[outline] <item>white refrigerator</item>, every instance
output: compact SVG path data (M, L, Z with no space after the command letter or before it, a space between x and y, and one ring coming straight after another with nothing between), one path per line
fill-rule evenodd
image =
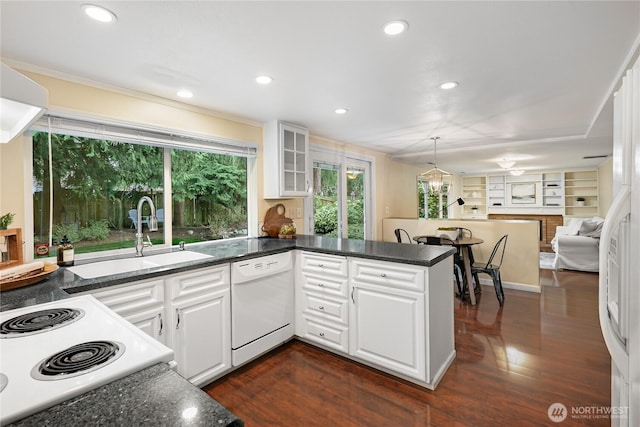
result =
M640 426L640 58L631 69L627 71L614 100L613 202L605 219L600 243L599 310L600 323L605 343L612 358L611 401L611 426Z

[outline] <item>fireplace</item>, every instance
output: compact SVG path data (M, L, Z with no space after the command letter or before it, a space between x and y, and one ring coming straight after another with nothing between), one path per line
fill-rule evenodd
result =
M556 227L563 225L563 215L544 215L522 214L489 214L487 219L510 220L529 220L538 221L539 225L540 252L552 252L551 245L551 241L555 235Z

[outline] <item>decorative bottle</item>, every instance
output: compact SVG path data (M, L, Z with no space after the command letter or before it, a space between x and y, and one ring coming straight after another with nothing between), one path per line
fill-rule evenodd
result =
M66 235L64 235L62 240L57 248L57 264L60 266L74 266L74 247L72 243L68 239Z

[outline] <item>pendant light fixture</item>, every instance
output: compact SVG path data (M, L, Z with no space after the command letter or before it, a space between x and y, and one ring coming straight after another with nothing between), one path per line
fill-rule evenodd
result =
M429 192L434 194L447 193L451 185L453 175L445 171L438 168L437 163L437 141L440 137L431 137L434 143L434 168L422 173L420 176L423 182L423 189L425 193Z

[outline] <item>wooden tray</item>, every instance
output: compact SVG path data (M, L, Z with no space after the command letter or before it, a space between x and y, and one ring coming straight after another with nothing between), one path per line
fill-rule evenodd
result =
M10 290L26 286L37 283L45 279L59 268L57 264L45 263L43 271L37 274L17 279L9 279L0 281L0 291Z

